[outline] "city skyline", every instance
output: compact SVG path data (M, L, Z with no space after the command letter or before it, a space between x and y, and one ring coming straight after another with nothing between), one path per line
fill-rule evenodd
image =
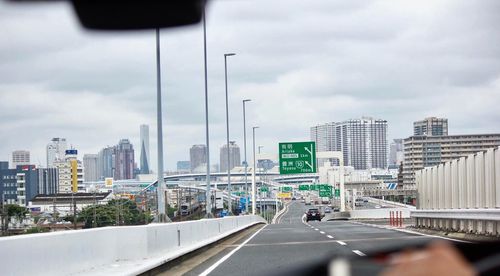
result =
M223 54L231 50L239 54L231 60L230 75L231 93L229 102L231 139L242 145L242 124L241 99L253 100L247 107L247 127L259 125L258 142L267 152L276 152L278 141L308 139L307 127L315 124L369 115L389 121L388 140L409 136L413 131L411 122L430 116L445 117L450 120L451 133L499 133L500 115L495 105L499 100L500 76L499 33L490 29L497 17L493 4L474 5L460 1L439 1L433 4L401 3L386 5L378 1L350 2L316 1L315 5L294 1L284 7L279 3L257 0L253 5L228 2L214 2L207 8L209 110L211 157L218 157L218 145L225 144L224 73ZM0 114L3 130L0 134L0 159L9 160L9 153L20 148L30 150L33 164L45 164L45 145L52 137L64 137L83 153L94 153L126 136L138 150L140 141L137 126L141 124L155 125L154 32L97 35L82 31L74 19L72 10L62 2L47 6L20 7L1 1L0 7L8 31L0 40L5 50L0 69ZM203 61L202 27L198 24L178 31L162 31L162 61L164 80L165 169L174 170L178 160L187 160L186 148L204 142ZM156 168L156 129L151 127L151 168ZM39 29L44 34L35 37L18 29L16 22L22 22L25 28ZM364 15L371 20L353 23L350 18ZM45 17L43 24L30 20L41 14ZM18 110L33 110L28 114L20 114ZM68 64L79 64L78 68L68 68ZM478 29L485 35L476 37ZM16 100L21 93L25 101ZM322 24L326 18L331 19L328 24ZM389 16L374 17L375 13ZM103 57L108 61L102 66ZM259 18L255 22L247 18ZM29 41L30 48L23 47Z

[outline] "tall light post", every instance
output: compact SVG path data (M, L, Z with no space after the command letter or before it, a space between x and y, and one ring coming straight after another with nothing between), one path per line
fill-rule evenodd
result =
M226 113L226 127L227 149L227 163L228 191L228 211L229 215L232 215L232 209L231 188L231 178L230 180L231 175L230 171L231 171L230 147L229 134L229 122L228 101L228 95L227 74L227 57L236 55L234 54L236 53L228 53L224 54L225 76L225 91Z
M248 192L247 173L248 168L247 157L247 153L246 134L246 111L245 106L246 102L252 101L249 99L245 99L242 101L243 105L243 119L244 139L244 157L245 177L245 199L246 205L245 207L247 214L249 210L248 205Z
M158 144L157 148L158 162L158 183L157 192L158 198L157 203L158 219L157 217L158 222L171 222L166 212L165 185L163 174L163 144L162 121L161 91L161 77L160 54L160 31L158 27L156 30L156 54L157 76L157 139Z
M252 127L253 137L253 167L252 186L252 214L255 215L256 213L256 156L255 137L255 130L260 127L256 126L253 126L255 127Z
M213 218L211 199L210 172L210 156L209 135L209 131L208 108L208 95L207 72L207 54L206 31L206 24L205 15L206 17L205 9L206 9L204 6L203 13L203 25L204 47L204 74L205 96L205 118L206 152L206 163L207 167L206 174L206 218Z

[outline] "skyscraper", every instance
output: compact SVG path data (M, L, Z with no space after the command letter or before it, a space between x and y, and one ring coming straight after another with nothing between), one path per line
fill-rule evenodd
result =
M448 119L444 118L428 117L423 120L414 122L414 136L448 136Z
M190 149L190 161L191 171L193 171L199 166L203 164L206 164L207 152L206 146L201 144L199 145L193 145Z
M58 193L67 193L76 192L79 188L83 188L83 183L84 173L83 166L81 161L77 160L77 153L78 153L76 149L70 149L66 151L64 159L60 160L54 162L54 166L58 169ZM73 185L76 184L76 187Z
M190 161L177 161L177 172L190 172L191 167L190 165Z
M98 155L97 166L97 172L98 178L99 180L103 180L106 178L113 177L114 175L115 161L115 147L111 147L109 146L99 151Z
M392 143L390 144L389 159L389 165L400 165L400 163L404 161L403 144L403 139L394 139Z
M128 139L121 139L119 143L115 148L115 163L114 178L115 180L128 179L134 179L134 151L133 146Z
M352 166L356 169L362 170L374 168L387 168L387 121L368 117L364 117L360 119L353 119L338 123L334 122L312 127L310 128L311 140L316 142L318 146L316 151L343 151L344 165ZM338 161L334 160L333 164L337 165Z
M150 159L149 138L149 126L147 125L141 125L140 128L140 152L141 150L140 159L140 170L141 174L149 174L150 172L150 165L151 167Z
M30 163L30 152L25 150L17 150L12 152L12 164L11 162L12 168L16 168L19 165L29 165Z
M87 182L97 181L99 176L98 177L98 172L97 168L98 164L98 155L96 154L85 154L83 157L84 177L84 181Z
M48 144L46 148L47 156L47 167L49 168L54 167L54 162L64 160L65 156L65 153L67 149L67 143L65 138L52 138L50 143Z
M222 172L227 171L229 166L229 170L233 169L235 167L240 165L241 164L240 159L240 151L239 146L234 142L236 141L230 141L229 148L229 156L230 160L228 162L228 149L227 144L225 144L221 147L220 152L220 171Z

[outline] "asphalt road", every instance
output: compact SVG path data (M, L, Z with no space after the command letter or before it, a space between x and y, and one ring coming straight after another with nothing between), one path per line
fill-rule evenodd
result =
M243 237L217 254L197 265L184 275L280 275L287 269L294 266L305 266L323 258L343 256L352 257L357 255L362 256L372 251L387 247L406 245L427 241L431 238L425 236L400 232L388 229L383 229L350 221L313 221L306 223L302 221L303 214L309 207L295 200L289 207L288 211L277 224L267 225Z

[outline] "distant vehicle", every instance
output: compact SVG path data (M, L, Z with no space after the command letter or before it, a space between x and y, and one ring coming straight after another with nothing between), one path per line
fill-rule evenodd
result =
M333 210L329 207L325 207L324 212L325 213L331 213L332 211Z
M294 198L293 196L292 200L296 200L295 196Z
M330 199L327 197L322 197L321 199L321 203L324 204L329 204L330 203Z
M305 203L305 199L301 199L301 203Z
M368 199L364 198L363 201L364 203L368 203Z
M182 216L189 215L195 212L199 209L200 205L198 201L194 198L190 199L192 200L188 200L191 202L185 202L181 204L180 209L180 213Z
M375 204L374 208L378 209L382 207L380 205L376 205Z
M308 195L305 199L305 205L311 205L311 199Z
M307 222L311 220L316 220L321 221L321 215L319 211L319 209L315 208L311 209L309 209L306 213L306 220Z
M333 212L340 212L340 208L338 207L334 207L333 210Z
M355 202L355 206L363 206L364 204L364 199L362 198L356 198Z

